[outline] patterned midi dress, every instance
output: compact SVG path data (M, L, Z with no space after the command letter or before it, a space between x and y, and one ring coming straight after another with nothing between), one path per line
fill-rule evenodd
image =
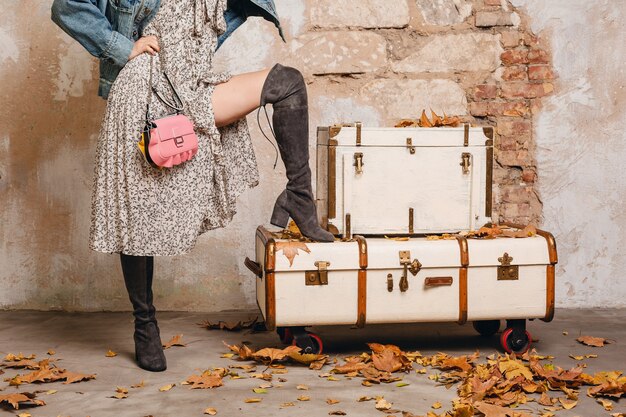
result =
M220 129L215 126L211 98L215 85L227 81L232 75L227 72L214 72L212 63L217 44L217 36L226 30L224 15L227 0L162 0L160 8L144 30L143 36L154 35L159 39L160 53L153 57L143 54L128 62L122 70L111 88L98 140L95 165L89 245L92 250L108 253L123 253L128 255L165 256L184 254L192 249L199 235L209 230L225 226L236 213L236 197L245 190L258 184L259 174L245 117ZM171 91L164 76L165 71L174 85L185 106L184 113L193 121L199 144L198 152L193 159L172 168L155 169L146 162L137 145L142 130L145 124L146 106L149 100L152 117L159 118L172 113L149 88L150 81L162 95L171 99Z

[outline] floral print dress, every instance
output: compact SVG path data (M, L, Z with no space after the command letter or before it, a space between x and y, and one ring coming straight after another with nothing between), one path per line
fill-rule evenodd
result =
M232 75L227 72L214 72L212 64L218 37L227 28L223 16L227 0L162 0L159 10L146 27L143 36L157 35L161 50L157 57L143 54L128 62L118 76L110 92L97 144L89 244L92 250L109 253L123 253L128 255L161 256L184 254L192 249L199 235L209 230L225 226L236 213L236 197L246 189L258 185L259 174L245 117L220 129L215 126L211 98L215 85L227 81ZM163 72L169 76L185 106L184 112L194 123L200 147L193 159L172 168L155 169L146 162L137 145L145 123L147 104L153 117L158 118L172 113L149 88L150 81L162 96L171 99L172 94Z

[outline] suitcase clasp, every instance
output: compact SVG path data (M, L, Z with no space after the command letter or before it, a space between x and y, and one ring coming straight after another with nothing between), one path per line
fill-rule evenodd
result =
M402 276L400 280L399 287L401 292L407 291L409 286L408 281L408 276L407 272L411 272L414 277L421 270L422 264L416 258L412 261L409 259L411 258L410 251L399 251L400 263L403 267L403 271Z
M471 164L471 154L467 152L463 152L465 153L462 153L462 160L460 164L458 164L462 166L462 171L464 175L468 175L470 171L469 168Z
M313 264L318 268L316 271L305 271L305 285L328 285L328 273L327 269L331 262L323 261L317 261Z
M361 152L358 152L354 153L354 162L353 166L357 167L355 168L356 174L362 174L363 172L363 153Z
M498 257L498 261L502 264L497 267L497 280L519 280L519 265L511 265L513 258L509 254L505 252L502 257Z

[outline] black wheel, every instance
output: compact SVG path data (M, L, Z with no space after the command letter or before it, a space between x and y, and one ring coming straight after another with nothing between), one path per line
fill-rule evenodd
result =
M288 345L292 344L293 340L293 334L290 328L288 327L277 327L276 331L282 343Z
M500 340L501 344L503 348L507 353L511 353L522 354L529 350L532 342L532 338L528 331L524 329L520 328L507 328L502 334Z
M490 337L497 333L499 329L501 324L500 320L485 320L483 321L474 321L473 324L474 329L482 336L486 337Z
M323 344L321 338L317 335L311 332L307 332L303 335L298 335L293 339L292 344L297 346L301 348L301 354L321 354L323 350Z

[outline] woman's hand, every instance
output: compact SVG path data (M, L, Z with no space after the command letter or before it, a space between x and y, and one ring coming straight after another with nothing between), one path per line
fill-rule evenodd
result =
M134 44L133 48L129 57L129 61L142 54L143 53L148 53L151 55L156 55L156 53L160 51L160 48L156 36L150 36L140 37Z

